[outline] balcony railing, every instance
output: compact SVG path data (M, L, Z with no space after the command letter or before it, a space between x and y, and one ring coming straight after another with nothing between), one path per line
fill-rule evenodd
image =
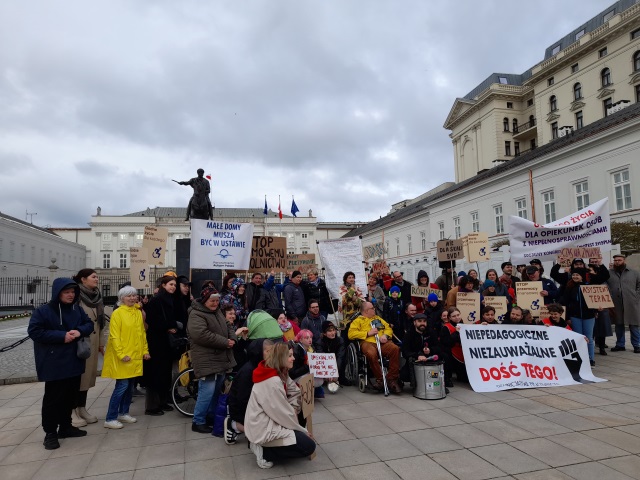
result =
M524 154L536 149L538 147L534 146L533 147L527 150L516 151L514 156L517 157L524 155Z
M536 120L535 118L524 124L514 126L513 129L513 134L517 134L518 133L523 132L535 126L536 126Z

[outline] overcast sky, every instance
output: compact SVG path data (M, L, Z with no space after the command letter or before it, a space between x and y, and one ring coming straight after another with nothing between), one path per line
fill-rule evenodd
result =
M293 194L303 216L310 210L322 221L369 221L387 213L392 203L416 196L454 177L452 145L443 124L456 97L465 95L492 72L520 73L542 60L545 48L614 2L599 0L539 0L533 3L481 0L315 0L210 1L94 0L1 1L0 7L0 211L24 219L26 210L36 212L35 225L84 227L100 205L103 215L119 215L156 206L186 206L192 190L170 181L191 179L199 166L212 176L213 199L217 207L263 207L265 193L271 209L276 210L280 194L284 213L289 213Z

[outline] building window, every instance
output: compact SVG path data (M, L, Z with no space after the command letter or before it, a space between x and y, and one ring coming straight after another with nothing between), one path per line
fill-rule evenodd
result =
M109 284L105 284L103 285L102 286L102 295L103 297L107 297L110 296L111 290L111 285Z
M301 238L306 239L308 238L308 234L306 233L302 233L301 236Z
M610 11L606 13L603 17L603 23L607 22L613 16L615 12L615 10L610 10Z
M589 199L588 182L586 180L574 184L574 188L576 197L577 209L580 210L590 205Z
M601 86L604 87L610 86L612 84L611 77L611 72L609 68L604 68L601 72Z
M640 102L640 85L636 85L635 88L636 102Z
M480 231L479 222L479 214L477 211L471 213L472 227L472 232L478 232Z
M557 46L553 47L552 51L552 55L557 55L555 54L559 53L561 47L559 46L561 45L555 45Z
M503 117L503 129L505 132L509 132L509 119L505 117L504 119Z
M631 32L631 40L632 40L636 39L640 37L640 28Z
M634 70L635 72L640 71L640 51L636 51L633 56L633 60Z
M582 91L580 82L573 85L574 101L582 98Z
M583 112L581 111L577 112L576 112L575 116L576 122L576 129L579 129L583 127Z
M308 250L302 250L301 253L304 254L308 254Z
M439 232L439 239L441 240L445 239L445 233L444 228L445 230L444 222L438 222Z
M509 141L505 141L505 156L511 156L511 142Z
M536 148L536 139L534 138L530 140L530 149L533 150Z
M506 77L499 77L499 83L502 84L508 84L508 81Z
M584 36L585 32L585 29L583 29L576 33L575 38L576 41L583 36Z
M630 186L630 177L628 168L620 171L613 173L613 180L616 205L616 211L620 211L630 209L632 208Z
M494 211L495 220L496 234L500 234L504 233L504 223L503 218L502 205L501 204L493 207Z
M571 73L575 73L578 72L579 68L579 64L577 63L571 66Z
M456 217L453 219L454 225L454 234L456 239L460 238L461 236L461 232L460 217Z
M557 99L555 95L552 95L549 99L550 111L552 112L557 110Z
M397 238L395 239L396 245L396 256L399 256L400 254L400 242L399 238Z
M103 264L102 268L106 269L111 268L111 254L109 253L104 253L103 256Z
M424 232L420 232L421 236L421 245L422 251L425 251L426 249L426 232L422 231Z
M513 109L513 103L511 102L507 102L506 104L508 109Z
M128 254L126 253L120 253L119 256L119 268L128 268L127 261Z
M412 239L411 235L407 235L408 247L408 252L409 254L413 253L412 246Z
M102 240L105 241L111 241L112 237L111 233L103 233L102 236Z
M604 114L604 118L608 116L608 111L612 106L612 99L610 98L608 98L603 101Z
M526 200L527 199L524 198L516 200L516 208L517 216L521 218L526 219L528 218Z
M552 86L554 83L554 77L551 77L547 79L548 86Z
M554 139L558 138L558 124L557 122L553 122L551 125L551 131L553 140Z
M550 190L542 194L543 198L543 202L545 215L545 223L549 223L556 220L555 203L555 198L554 191Z
M520 154L520 149L519 142L514 142L514 154L515 156L519 156Z
M603 47L605 48L600 49L598 55L599 53L599 58L601 58L607 55L608 53L607 47Z
M527 106L532 106L534 104L534 100L531 98L532 99L528 99L527 102Z
M290 250L288 253L291 255L294 255L295 253L295 251L294 250Z
M513 128L513 132L516 133L518 132L518 123L517 119L514 118L512 122Z

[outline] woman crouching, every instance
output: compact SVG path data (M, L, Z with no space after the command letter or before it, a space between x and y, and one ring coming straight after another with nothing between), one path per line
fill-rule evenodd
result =
M256 456L257 464L262 469L272 468L274 460L309 456L316 450L315 442L309 435L306 429L298 423L297 415L301 408L301 394L297 385L289 378L288 371L293 367L294 357L293 350L285 343L275 345L264 360L259 363L253 374L253 387L247 408L244 427L246 436L250 443L250 448Z

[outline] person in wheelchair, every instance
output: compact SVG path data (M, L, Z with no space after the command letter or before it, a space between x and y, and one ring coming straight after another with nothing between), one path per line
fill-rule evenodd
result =
M360 346L363 354L367 357L368 363L376 380L375 389L380 391L384 389L382 367L378 354L375 337L378 334L382 353L382 356L388 359L389 363L387 377L390 391L394 393L402 393L402 388L399 383L400 353L400 348L391 341L393 333L392 329L386 321L376 315L374 305L369 302L363 302L361 310L361 315L352 321L348 333L349 340L360 341Z

